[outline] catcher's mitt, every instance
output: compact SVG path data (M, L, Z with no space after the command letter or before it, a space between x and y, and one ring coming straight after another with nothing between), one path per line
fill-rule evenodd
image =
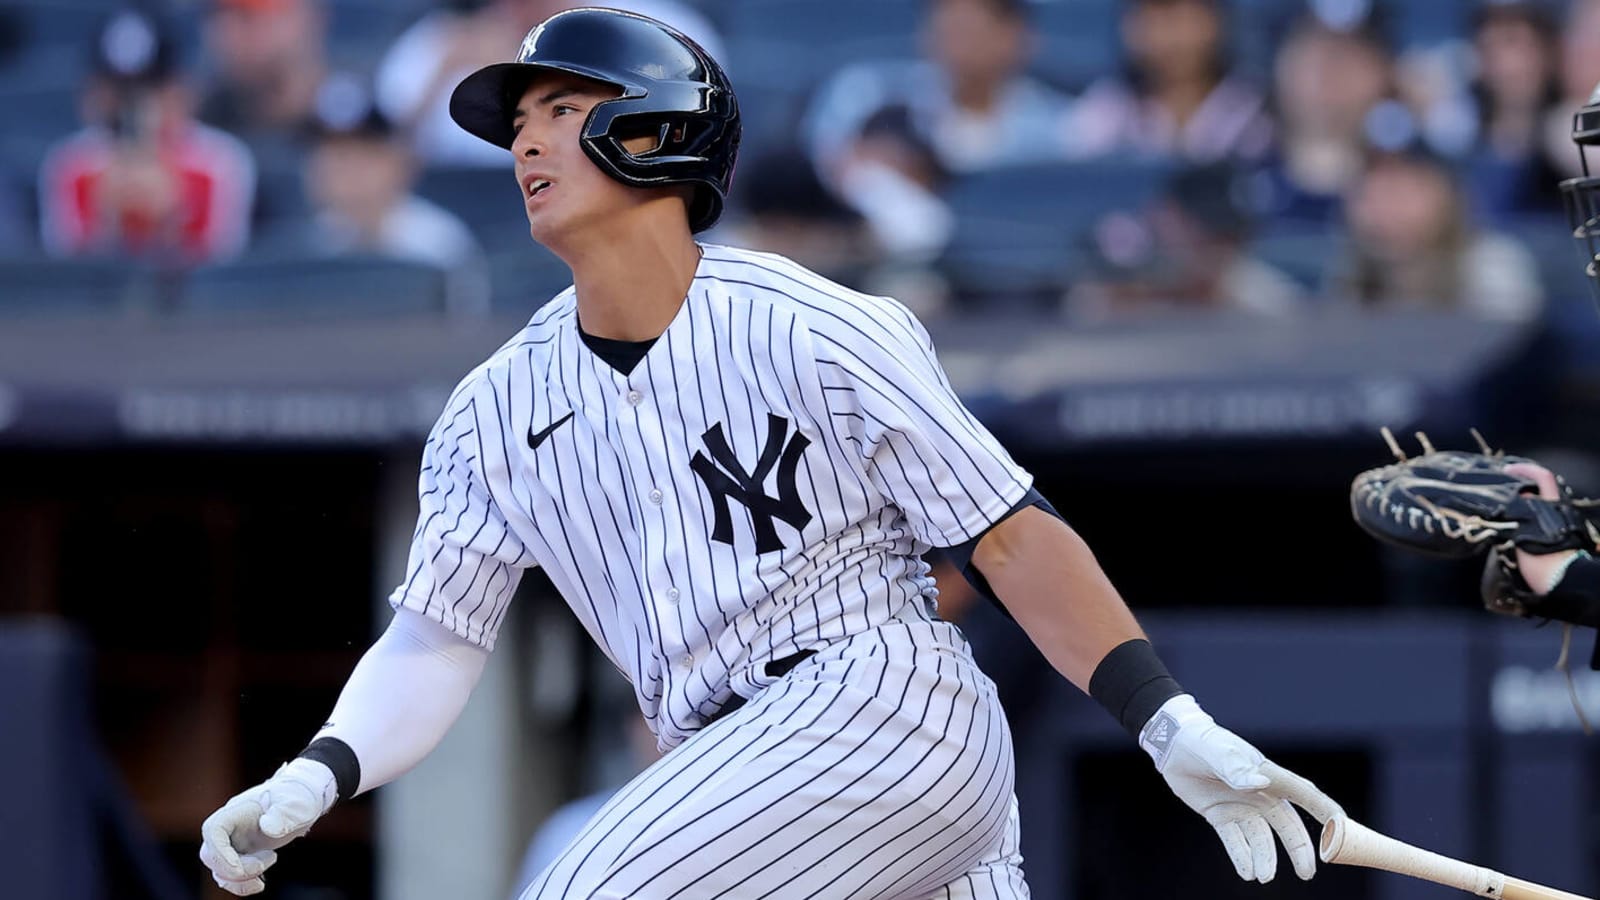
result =
M1425 435L1417 433L1425 453L1408 459L1385 428L1382 432L1399 462L1359 473L1351 485L1351 509L1356 522L1367 532L1386 543L1440 557L1466 558L1508 542L1530 553L1549 553L1564 549L1595 549L1600 533L1585 514L1597 501L1575 498L1563 482L1560 500L1540 499L1535 481L1504 471L1509 464L1532 461L1491 451L1474 430L1483 452L1435 451Z

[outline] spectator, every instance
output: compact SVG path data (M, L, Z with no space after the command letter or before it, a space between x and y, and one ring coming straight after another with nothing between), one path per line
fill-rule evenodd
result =
M930 136L917 129L912 111L902 105L879 109L865 122L849 148L849 155L835 170L839 182L831 187L866 220L875 243L896 263L915 264L931 260L947 243L955 227L954 215L940 195L951 175L941 163ZM815 165L808 161L807 166L815 173Z
M303 222L307 214L299 188L305 157L304 138L312 123L316 92L328 73L325 0L214 0L207 9L203 33L209 75L199 114L203 122L241 137L252 150L259 168L254 224L257 233L268 233L286 224Z
M235 138L193 120L191 92L176 66L176 48L163 24L148 14L131 8L112 14L94 36L92 71L85 84L83 104L88 126L50 148L41 166L39 184L43 247L51 254L64 257L91 254L128 255L175 264L190 264L227 258L239 252L247 242L255 172L250 152Z
M924 136L940 165L955 174L1010 163L1063 157L1066 151L1062 123L1070 108L1070 98L1024 73L1035 42L1026 0L930 0L922 34L924 61L864 63L841 71L822 85L805 119L805 140L820 171L832 183L841 184L864 126L884 110L903 109L914 133Z
M1275 155L1269 167L1273 189L1268 209L1277 219L1328 224L1338 212L1341 194L1362 173L1364 148L1363 128L1368 111L1393 93L1393 59L1376 31L1360 25L1340 29L1312 17L1297 24L1278 51L1274 65L1275 102L1279 128Z
M1471 186L1477 210L1494 220L1523 215L1560 212L1561 204L1558 183L1563 176L1542 145L1543 123L1554 115L1569 116L1571 108L1560 108L1560 41L1552 14L1537 0L1487 0L1478 15L1475 38L1478 75L1471 88L1478 117L1478 131Z
M1571 140L1572 115L1574 111L1587 104L1596 85L1600 83L1600 0L1574 0L1569 7L1565 25L1561 31L1560 74L1559 78L1561 99L1550 107L1543 122L1542 140L1547 158L1553 160L1562 177L1575 177L1582 173L1577 146Z
M942 249L954 225L938 193L947 176L1008 164L1066 157L1064 120L1070 109L1070 98L1023 73L1035 42L1025 0L930 0L922 34L925 60L867 62L841 71L821 86L803 122L803 140L823 181L865 216L877 240L895 260L926 260Z
M465 224L453 214L411 193L416 174L413 154L387 118L377 108L370 93L354 76L333 75L319 92L313 128L314 140L305 179L314 215L304 237L310 252L334 255L377 255L424 264L447 272L447 304L452 312L476 315L487 312L489 292L485 254Z
M819 179L808 157L798 149L773 150L741 164L732 199L736 214L712 239L727 242L786 256L836 281L868 293L894 296L924 319L940 314L950 303L948 284L928 268L890 254L863 215L837 198ZM913 222L905 215L907 231L916 231L926 223ZM934 215L950 215L936 197ZM899 212L915 214L920 207L914 206ZM936 239L944 241L944 231Z
M1076 284L1067 296L1066 311L1076 320L1093 320L1187 310L1230 311L1279 316L1293 314L1304 308L1305 293L1289 275L1253 256L1248 249L1254 225L1248 178L1232 165L1215 163L1183 168L1173 175L1162 197L1140 222L1114 221L1097 231L1097 253L1106 275Z
M456 0L451 7L431 12L407 29L386 53L377 71L377 93L384 114L413 133L417 155L429 165L504 166L505 152L462 131L448 116L450 90L467 74L484 65L506 61L515 51L517 42L533 26L563 9L585 5L575 0ZM702 45L715 58L723 58L720 38L708 20L696 10L676 0L615 0L598 5L633 11L669 24Z
M1351 252L1334 279L1333 292L1367 309L1422 309L1451 310L1494 319L1527 320L1539 315L1543 300L1536 260L1511 237L1472 228L1464 194L1449 166L1402 134L1377 134L1363 173L1351 188L1345 202ZM1392 118L1397 123L1400 116L1377 115L1374 120Z
M1232 72L1226 47L1227 23L1222 0L1128 0L1121 24L1128 64L1124 75L1100 79L1086 91L1069 123L1073 139L1085 155L1125 152L1176 157L1200 164L1224 160L1260 160L1271 149L1272 127L1262 92L1251 81Z
M317 93L328 73L325 12L319 0L214 0L206 19L204 36L208 60L216 70L199 108L202 121L238 135L251 144L281 145L298 138L312 119Z
M860 215L834 197L818 178L807 157L797 150L779 150L760 155L741 165L732 200L736 214L726 229L731 243L785 256L827 277L858 287L862 276L881 256Z

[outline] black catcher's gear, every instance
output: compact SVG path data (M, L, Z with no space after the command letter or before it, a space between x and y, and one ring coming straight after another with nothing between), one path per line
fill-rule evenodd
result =
M1560 185L1565 201L1573 235L1582 251L1586 275L1596 302L1600 304L1600 171L1591 171L1588 159L1589 148L1600 147L1600 86L1596 86L1587 103L1574 114L1572 140L1577 144L1582 170L1581 176L1565 180Z

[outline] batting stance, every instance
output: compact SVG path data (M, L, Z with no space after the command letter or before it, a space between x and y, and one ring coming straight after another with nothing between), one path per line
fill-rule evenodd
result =
M1084 543L1031 486L1031 478L957 401L920 323L896 301L854 293L780 257L695 242L722 212L739 141L739 110L724 71L692 41L653 20L612 10L576 9L556 15L528 34L515 61L478 70L455 89L450 112L463 129L510 150L533 238L569 263L575 284L538 311L527 326L459 384L425 446L420 483L421 516L391 625L358 664L326 724L300 756L224 805L204 823L201 857L220 885L239 896L259 892L277 849L303 833L336 802L399 777L431 751L457 717L482 670L523 569L541 565L599 646L632 682L640 708L667 755L613 797L524 898L1024 898L1010 733L991 683L975 665L961 631L939 619L924 551L943 547L999 600L1064 676L1099 699L1140 741L1176 794L1215 826L1240 877L1265 882L1276 873L1275 831L1300 878L1311 878L1316 863L1308 834L1257 749L1215 723L1168 673ZM1296 795L1321 816L1336 807L1313 790Z

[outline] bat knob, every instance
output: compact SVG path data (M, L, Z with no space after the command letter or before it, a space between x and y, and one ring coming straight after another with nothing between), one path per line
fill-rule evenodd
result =
M1336 816L1327 820L1322 829L1319 844L1319 856L1324 863L1331 863L1338 857L1343 847L1345 837L1347 830L1345 826L1346 818L1342 816Z

